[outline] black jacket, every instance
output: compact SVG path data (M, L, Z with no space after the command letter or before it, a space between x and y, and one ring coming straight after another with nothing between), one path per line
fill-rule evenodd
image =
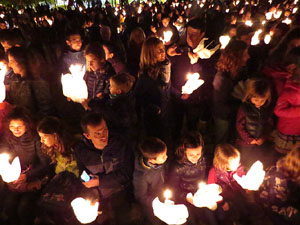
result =
M113 194L126 189L130 187L132 175L133 162L132 161L132 150L129 146L121 137L117 136L110 136L107 145L104 149L100 150L96 149L90 140L83 138L81 142L76 145L74 149L75 151L75 155L80 173L80 175L84 169L88 174L91 174L99 176L99 185L98 189L102 198L108 198Z
M206 161L204 157L201 157L197 164L192 164L191 162L187 161L182 163L176 162L174 164L171 168L169 174L168 186L170 184L170 188L175 190L177 193L173 196L176 196L176 200L182 202L184 202L186 198L186 195L190 192L194 194L198 189L199 187L199 183L205 180L207 174Z

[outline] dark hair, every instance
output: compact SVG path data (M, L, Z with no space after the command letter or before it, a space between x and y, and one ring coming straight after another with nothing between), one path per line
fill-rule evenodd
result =
M58 146L58 150L61 155L67 158L71 161L73 160L72 152L71 149L72 145L71 138L67 135L69 134L65 131L64 127L59 119L55 117L50 116L46 116L48 117L45 117L39 122L37 127L37 131L46 134L56 134L57 136L58 142L60 146ZM49 147L43 144L42 145L42 149L50 158L52 163L56 163L56 152L53 146Z
M197 148L201 146L202 147L204 146L204 142L202 136L199 132L193 131L192 131L184 134L180 141L179 145L177 148L175 153L178 161L181 162L183 162L187 160L186 155L186 149L189 148Z
M75 35L80 35L81 37L81 33L80 30L76 29L71 29L67 31L66 34L65 39L68 40L70 39L70 36Z
M10 133L9 126L10 122L13 120L21 120L24 122L26 129L26 133L29 134L30 137L34 137L35 133L35 127L32 119L30 115L31 115L29 111L25 108L21 107L16 106L18 107L13 108L6 116L3 121L5 131L4 129L4 131L6 138L6 139L10 139L14 137L14 136L11 131Z
M97 125L101 123L103 119L104 119L102 114L97 112L90 112L86 114L85 114L82 119L81 122L81 127L84 133L88 133L87 126L90 125Z
M114 82L121 91L126 94L127 93L131 90L134 84L135 80L135 78L131 75L128 73L118 73L110 78L110 80Z
M287 66L293 64L297 65L295 66L300 66L300 46L297 47L293 48L292 48L287 54L284 59L284 65Z
M269 80L262 78L251 78L247 84L247 87L245 95L242 102L251 101L252 96L253 97L257 97L266 98L266 102L265 104L267 105L271 103L271 97L272 99L271 92L271 86Z
M166 147L166 145L163 141L158 138L154 137L148 137L144 139L140 145L140 150L143 156L144 157L148 159L156 159L157 155L165 151Z
M100 59L105 59L105 53L103 47L99 44L101 43L93 42L95 43L91 43L86 46L85 51L84 50L85 55L91 54L95 56Z
M26 76L26 77L30 78L32 77L27 77L31 75L30 74L28 68L28 63L26 51L23 47L11 47L7 52L8 55L12 56L21 67L25 70Z
M201 30L201 32L204 32L205 30L205 25L204 20L201 20L200 18L196 18L191 20L187 23L186 27L191 27L195 29Z

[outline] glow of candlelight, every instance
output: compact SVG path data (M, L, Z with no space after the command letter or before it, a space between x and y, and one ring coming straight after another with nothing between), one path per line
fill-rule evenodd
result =
M264 19L261 24L264 25L265 25L266 21Z
M0 17L3 18L6 16L2 13L1 15L0 13Z
M118 12L116 10L114 13L115 16L118 16Z
M152 2L149 2L149 7L152 7Z
M51 27L53 23L53 21L52 20L47 18L46 20Z
M227 46L231 39L229 35L222 35L224 36L220 36L219 41L221 44L221 49L223 49Z
M282 21L282 22L288 25L291 24L292 20L291 22L291 19L287 18Z
M271 20L273 15L273 13L271 12L267 12L265 15L266 20Z
M254 24L253 23L251 20L246 20L245 25L246 25L250 27Z
M122 12L123 16L126 16L126 11L124 9Z
M188 193L187 198L189 198L193 200L193 204L197 207L201 208L204 207L208 208L211 210L216 210L217 208L217 202L221 201L223 198L223 197L219 195L222 193L222 188L217 184L206 184L202 182L199 184L199 188L197 191L194 195L192 193Z
M184 86L182 86L182 94L191 94L202 85L203 85L204 81L205 80L199 79L200 77L199 73L192 73L194 74L188 73L187 78L187 80Z
M228 13L229 11L229 9L226 9L225 12Z
M168 30L170 31L164 31L163 34L163 39L162 40L164 44L170 41L173 35L172 31Z
M22 10L18 10L18 14L22 14Z
M265 176L265 172L263 169L263 165L260 161L256 161L251 167L247 174L240 177L236 174L233 175L234 178L240 185L243 189L252 190L258 190L263 181Z
M154 215L167 224L178 225L183 224L187 221L188 215L189 217L188 211L186 206L182 204L175 205L174 203L172 204L166 204L159 201L158 197L153 200L152 205Z
M79 7L79 10L80 12L84 10L83 9L82 7Z
M298 10L298 8L297 7L293 9L292 14L295 14Z
M79 65L74 65L72 64L69 69L71 73L72 74L68 74L62 75L61 80L63 89L63 93L66 97L71 98L73 102L81 103L85 100L87 99L88 95L87 87L86 83L83 78L85 73L85 66Z
M277 10L274 14L275 15L273 15L275 19L281 18L280 17L282 13L282 11L281 10Z
M166 200L169 200L171 198L172 194L172 192L171 191L167 189L166 191L165 189L164 196Z
M251 40L251 45L255 45L259 44L260 40L259 41L259 36L262 32L262 30L260 29L256 31Z
M192 4L188 4L188 8L191 8L192 6Z
M91 222L95 221L98 215L98 212L99 202L92 204L91 201L87 200L83 198L75 198L71 203L74 213L79 222L83 224L91 223Z
M204 4L202 2L200 5L200 8L203 8Z
M138 14L141 14L142 10L142 7L140 5L138 9Z
M3 154L0 154L0 175L1 175L4 182L8 183L16 181L19 177L21 173L21 167L19 157L15 157L11 164L9 162L9 155L5 153L1 153Z
M267 44L269 44L271 40L271 36L272 35L268 34L266 35L265 35L264 39L264 43Z
M6 96L6 89L4 84L4 80L7 70L7 69L6 65L2 62L0 62L0 101L1 103L5 100Z

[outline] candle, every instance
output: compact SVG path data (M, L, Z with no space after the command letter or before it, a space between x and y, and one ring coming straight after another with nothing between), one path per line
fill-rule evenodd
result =
M271 36L272 35L269 34L265 35L264 42L265 44L269 44L271 40Z
M3 154L0 154L0 175L1 175L4 182L8 183L16 181L19 177L21 173L21 168L20 164L19 157L15 157L11 164L9 162L9 155L5 153L1 153Z
M254 24L253 23L251 20L246 20L245 25L246 25L250 27Z
M219 41L221 44L221 49L223 49L227 46L231 39L229 35L222 35L224 36L220 36Z
M263 165L260 161L256 161L251 167L247 174L240 177L236 174L233 175L234 178L240 185L243 189L254 190L258 190L260 186L264 179L265 173L265 172L263 169Z
M165 200L164 203L160 202L160 201L157 196L154 200L153 199L152 206L154 215L164 222L168 224L182 224L186 222L189 215L188 216L188 211L185 205L181 204L175 205L173 201L169 200L171 198L172 194L170 190L166 190L164 193Z
M72 99L72 101L79 103L81 103L87 99L88 97L88 93L86 83L83 79L85 72L85 66L79 65L74 65L72 64L69 69L71 72L71 74L68 74L62 75L61 80L63 91L64 96L65 96Z
M92 203L90 200L87 200L83 198L75 198L71 203L74 213L76 217L80 223L85 224L93 222L97 218L98 214L98 212L99 202Z
M192 199L193 205L200 208L203 207L209 208L211 210L216 210L217 208L217 202L221 201L223 198L223 197L219 195L222 193L222 188L217 184L206 184L203 182L202 181L199 185L199 189L197 191L194 195L192 193L188 193L187 197L188 199Z
M281 22L288 24L288 25L291 24L292 20L291 22L291 19L287 18L285 19Z
M187 80L185 84L182 88L182 94L191 94L197 89L204 83L204 80L198 78L200 78L200 77L199 73L192 73L194 74L188 73L187 76Z
M260 40L259 41L259 36L262 32L262 30L260 29L256 31L251 40L251 45L255 45L259 44Z

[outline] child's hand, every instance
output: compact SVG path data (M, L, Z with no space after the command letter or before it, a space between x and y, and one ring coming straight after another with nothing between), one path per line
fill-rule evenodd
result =
M190 193L188 194L187 194L186 198L187 202L188 202L193 205L194 205L193 199L193 195Z
M83 182L83 185L88 188L98 187L99 185L99 177L95 175L93 175L93 177L90 181L86 182Z
M226 201L225 203L222 207L223 210L225 211L229 211L230 207L228 203Z
M88 106L88 100L87 99L85 100L81 103L83 107L86 111L87 111L92 109Z
M100 92L95 96L98 98L103 98L103 94L104 93Z
M257 144L258 145L262 145L264 143L264 139L260 138L261 139L256 140Z
M257 140L254 139L249 143L253 145L256 144L257 144Z
M181 55L181 53L177 53L176 51L177 45L175 45L171 46L169 49L168 47L167 53L170 57L171 56Z
M199 58L198 54L195 54L191 52L188 52L188 55L190 59L190 62L192 65L198 62Z
M67 97L67 101L69 102L72 101L70 97Z

